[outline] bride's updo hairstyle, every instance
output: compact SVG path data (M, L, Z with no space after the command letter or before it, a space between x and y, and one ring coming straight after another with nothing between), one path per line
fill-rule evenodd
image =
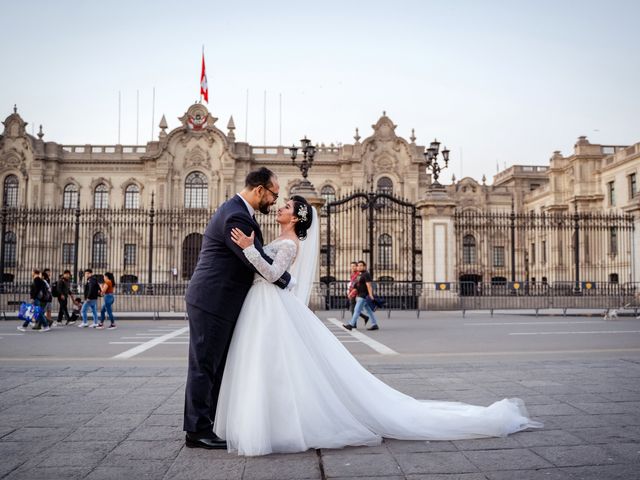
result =
M312 208L311 206L304 197L298 195L294 195L290 198L293 202L293 214L298 220L293 227L298 239L302 240L306 239L307 231L310 227L312 223Z

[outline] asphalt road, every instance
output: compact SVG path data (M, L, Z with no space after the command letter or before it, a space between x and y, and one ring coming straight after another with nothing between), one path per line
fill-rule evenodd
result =
M384 311L380 316L380 331L366 331L360 323L359 329L349 332L340 327L343 320L340 312L320 312L319 316L348 349L364 363L372 364L474 361L511 359L518 360L532 360L574 358L601 358L640 357L640 320L630 317L607 320L595 316L573 317L508 314L468 313L463 317L460 312L444 312L422 313L418 319L414 312L394 312L389 319ZM147 363L170 365L186 363L188 344L188 326L186 320L121 320L114 331L69 326L57 328L45 333L30 331L23 333L17 330L18 321L0 321L0 362L7 364L23 362L63 363L86 362L138 364Z

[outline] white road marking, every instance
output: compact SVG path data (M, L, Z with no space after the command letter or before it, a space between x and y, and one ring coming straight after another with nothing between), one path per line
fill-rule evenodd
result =
M143 342L125 341L116 341L112 342L109 342L109 344L134 344L139 345L145 343Z
M356 338L360 342L365 344L377 352L383 355L398 355L398 352L391 349L385 345L359 332L353 330L348 332L352 337ZM343 329L342 324L335 318L328 318L327 320L339 328L347 332L347 331Z
M463 324L466 326L491 326L514 325L548 325L571 324L600 324L605 323L602 321L552 321L548 322L489 322L467 323Z
M23 336L26 334L24 333L3 333L0 335L5 336Z
M132 348L111 358L118 359L125 359L130 358L143 352L155 346L163 343L171 339L183 334L189 330L188 326L179 329L148 341L142 344Z
M561 335L584 334L615 334L640 333L640 330L630 331L606 331L570 331L548 332L527 332L509 333L509 335Z

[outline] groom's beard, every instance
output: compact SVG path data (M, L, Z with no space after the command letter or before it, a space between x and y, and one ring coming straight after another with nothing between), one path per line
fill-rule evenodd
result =
M258 209L261 213L265 214L269 214L270 212L270 208L272 204L269 202L268 201L263 203L262 200L259 204Z

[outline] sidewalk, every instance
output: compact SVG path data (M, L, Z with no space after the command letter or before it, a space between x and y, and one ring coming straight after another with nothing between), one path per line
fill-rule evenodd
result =
M0 479L8 479L294 479L420 479L425 480L638 479L640 470L640 361L634 359L574 361L472 362L449 364L367 365L374 374L401 391L419 398L455 400L485 405L509 395L525 399L532 417L545 422L545 429L518 433L506 438L444 442L405 441L387 440L379 446L246 458L225 452L185 449L181 430L185 368L181 366L142 367L111 363L107 366L36 366L0 366Z

